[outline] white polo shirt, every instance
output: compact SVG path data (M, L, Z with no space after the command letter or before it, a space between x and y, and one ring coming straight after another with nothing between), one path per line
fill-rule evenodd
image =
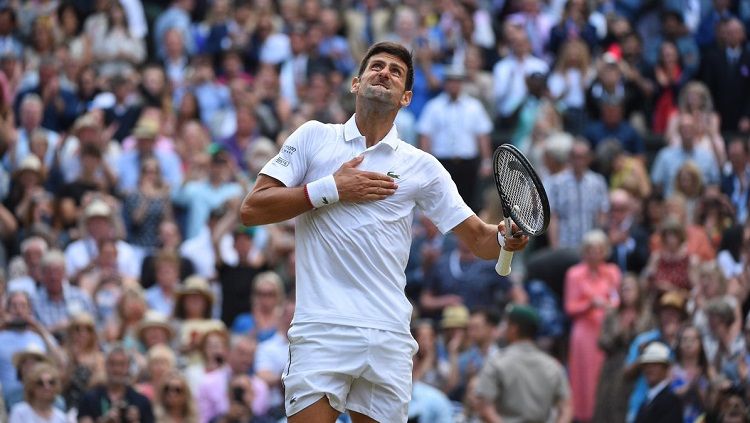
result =
M442 93L427 103L418 121L417 130L419 134L430 137L431 151L434 156L441 159L471 159L478 158L480 153L478 140L480 136L489 134L492 129L492 122L480 101L470 96L462 94L453 102L448 94Z
M390 174L399 186L395 194L383 200L364 203L341 202L299 215L296 224L296 309L293 323L313 322L356 326L408 333L412 308L404 293L406 281L404 272L411 244L411 229L414 209L419 208L445 234L473 214L472 210L464 203L448 173L434 157L400 140L395 127L377 144L368 149L353 117L344 124L325 124L315 121L306 122L287 139L279 154L265 165L260 173L275 178L288 187L300 186L334 173L345 162L361 154L365 156L358 169Z

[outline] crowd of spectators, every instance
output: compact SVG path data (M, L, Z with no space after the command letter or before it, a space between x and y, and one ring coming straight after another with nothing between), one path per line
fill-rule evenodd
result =
M511 278L497 276L493 263L477 259L465 246L417 213L405 291L414 305L413 334L418 343L410 418L418 423L481 422L482 404L498 404L496 412L514 422L547 416L540 403L501 409L517 392L487 389L504 369L543 387L550 382L505 362L529 349L508 347L523 333L566 370L554 393L559 404L568 404L576 422L660 421L654 397L663 387L673 394L679 421L750 422L750 53L750 2L739 0L144 0L0 0L0 266L3 271L0 310L0 421L284 422L282 376L288 353L287 333L295 308L295 222L245 228L238 220L239 205L264 164L275 157L287 136L308 119L344 124L354 111L350 83L368 46L383 39L401 43L414 53L413 101L397 115L399 138L435 155L451 174L466 202L487 222L500 222L501 212L491 177L491 151L509 141L526 153L544 179L552 210L549 231L516 257ZM507 304L530 305L533 331L508 330Z

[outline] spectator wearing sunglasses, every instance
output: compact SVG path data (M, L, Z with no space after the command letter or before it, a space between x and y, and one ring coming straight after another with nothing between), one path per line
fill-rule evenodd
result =
M193 401L191 392L185 377L176 371L172 371L165 376L161 385L161 388L156 391L156 395L154 403L154 414L158 423L175 422L198 422L198 415L195 401Z
M28 377L24 381L24 401L15 405L11 411L9 423L22 423L27 422L42 421L50 423L66 423L67 419L63 411L54 407L54 403L57 396L61 391L61 384L59 371L49 363L41 362L33 366Z

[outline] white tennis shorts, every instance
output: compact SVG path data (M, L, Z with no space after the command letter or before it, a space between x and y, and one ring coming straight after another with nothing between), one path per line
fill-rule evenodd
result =
M349 410L363 414L380 422L407 422L408 407L412 391L412 355L417 352L418 345L411 335L368 328L318 323L293 324L288 333L290 360L281 378L285 389L285 407L287 416L291 416L316 402L325 395L333 408L342 413Z

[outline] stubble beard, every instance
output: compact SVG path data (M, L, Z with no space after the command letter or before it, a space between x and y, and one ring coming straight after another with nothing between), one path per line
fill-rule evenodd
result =
M361 100L363 105L374 110L383 111L397 109L398 106L392 97L390 92L389 92L384 89L379 89L372 85L367 85L364 89L358 96Z

